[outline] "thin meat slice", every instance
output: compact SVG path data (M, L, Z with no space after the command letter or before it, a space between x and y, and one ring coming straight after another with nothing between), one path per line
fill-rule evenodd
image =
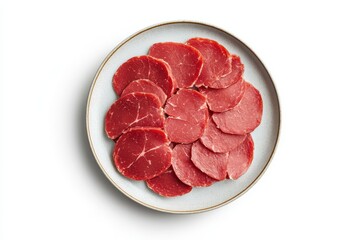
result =
M118 68L113 77L113 86L116 93L120 96L127 85L131 82L135 80L142 79L147 79L153 82L162 89L167 96L170 97L174 91L175 85L172 78L170 68L167 63L160 59L155 58L150 56L145 55L143 56L138 56L131 58L124 63Z
M252 138L250 134L248 134L246 138L242 143L242 144L235 149L233 151L229 152L229 158L227 167L228 177L233 180L237 179L241 176L247 171L251 164L253 159L254 149L254 143Z
M216 180L210 177L198 169L191 160L191 150L192 144L179 144L173 149L172 164L173 168L177 176L181 181L190 186L195 187L206 187L212 185Z
M170 168L160 175L146 181L147 185L151 190L160 195L164 197L174 197L183 195L189 193L192 189L192 187L185 184L177 177L171 166Z
M137 127L135 128L131 128L119 137L118 141L116 142L113 154L114 163L118 171L126 177L136 180L146 180L159 175L165 171L171 164L172 151L170 147L164 131L158 128L147 128Z
M203 87L199 88L200 92L207 98L207 103L209 107L210 110L214 112L224 112L234 108L240 101L245 91L245 84L242 78L239 78L236 83L226 88L220 89L207 88Z
M164 127L170 141L180 143L185 143L185 144L193 142L200 138L204 131L206 124L208 120L208 110L206 104L206 98L200 93L194 90L188 89L180 89L177 93L167 100L164 111L170 116L165 120L165 125Z
M209 86L223 77L227 75L231 72L232 68L231 60L232 59L230 54L225 47L221 45L216 41L204 38L192 38L185 43L195 48L200 52L203 57L203 68L199 77L195 85L199 87L200 86Z
M190 89L180 89L176 94L169 98L165 106L164 110L168 115L176 117L177 119L188 120L194 119L200 111L202 115L207 109L206 102L206 97L202 94L194 90Z
M164 124L164 118L163 109L161 108L161 104L158 97L153 94L149 93L141 93L137 92L128 94L120 98L114 102L108 111L105 118L105 129L108 137L112 139L116 139L128 128L138 126L156 127L163 128Z
M228 134L223 132L219 129L216 126L212 119L209 119L208 123L205 129L204 133L201 137L200 140L205 147L216 153L225 153L231 151L241 145L244 140L245 140L246 136L247 135L242 135Z
M245 91L243 96L240 102L232 109L228 111L220 113L213 113L212 118L220 130L226 133L233 134L244 134L252 132L256 127L258 127L261 121L263 109L263 104L261 96L258 90L254 86L247 82L245 82Z
M219 180L223 180L226 178L227 174L228 157L229 153L215 153L207 148L199 141L193 143L191 151L191 159L195 166L203 172L209 176L215 179Z
M186 45L182 43L168 42L164 42L160 43L156 43L152 45L148 54L156 58L161 59L168 63L171 69L173 77L177 83L179 88L187 88L193 86L200 74L201 70L203 66L203 62L201 53L193 47Z
M240 79L242 79L244 71L244 66L240 59L240 57L235 55L231 55L232 61L232 68L231 72L227 75L222 77L216 81L209 81L206 86L207 86L211 88L219 89L226 88L232 85Z
M204 131L208 117L209 116L205 116L203 121L199 123L197 123L175 119L171 117L166 118L165 120L165 124L164 128L167 134L170 141L178 143L182 143L186 144L191 143L195 141L201 137Z
M138 92L148 93L152 93L158 97L161 103L161 105L164 105L165 101L166 101L167 97L163 90L159 87L153 82L149 80L145 79L140 79L138 80L132 81L123 91L121 96L123 96L129 93Z

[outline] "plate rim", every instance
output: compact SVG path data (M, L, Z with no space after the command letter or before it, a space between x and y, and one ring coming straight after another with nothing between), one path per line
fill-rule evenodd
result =
M166 213L181 214L191 214L205 212L219 208L235 200L244 194L256 184L268 168L272 160L277 148L279 140L281 127L281 110L279 96L277 89L269 71L255 52L246 44L236 36L221 28L207 23L195 21L182 20L180 21L168 21L148 26L132 34L119 43L104 59L98 69L92 81L87 99L86 112L86 127L87 135L91 150L99 167L110 182L123 194L135 202L151 209ZM276 135L275 145L272 150L271 154L264 167L254 180L243 190L234 196L218 204L208 207L191 210L171 210L151 205L132 196L115 183L115 181L111 178L102 165L96 153L93 143L90 131L89 115L91 98L98 78L103 68L116 51L120 49L125 44L140 34L147 31L160 27L175 24L188 24L199 25L215 29L225 34L230 36L244 45L257 59L266 72L274 89L277 102L279 125Z

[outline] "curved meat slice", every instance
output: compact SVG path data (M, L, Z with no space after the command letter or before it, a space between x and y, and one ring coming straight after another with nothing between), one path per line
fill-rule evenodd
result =
M207 148L199 141L193 143L191 151L191 159L195 166L212 178L219 180L223 180L226 178L227 174L228 157L229 153L215 153Z
M231 179L235 180L237 179L247 171L251 164L253 159L254 147L254 143L252 138L250 134L248 134L246 138L239 147L230 152L229 153L229 158L227 167L228 177Z
M203 68L199 77L195 85L199 87L204 85L209 86L214 82L218 81L222 77L226 76L231 72L232 68L231 60L231 56L227 49L221 45L216 41L204 38L192 38L185 43L197 49L202 54L203 58Z
M201 70L203 66L203 62L201 54L198 50L193 47L186 45L182 43L168 42L161 43L156 43L152 45L148 54L156 58L161 59L168 63L171 69L172 75L174 79L177 83L179 88L185 88L192 87L198 78L200 74Z
M172 118L173 117L169 117L165 119L165 123L164 127L165 131L167 134L170 141L178 143L182 143L186 144L194 142L202 136L205 128L207 119L208 119L208 115L204 116L206 117L201 117L204 119L202 122L198 123L191 122Z
M165 101L166 101L167 97L163 90L159 87L153 82L149 80L145 79L140 79L138 80L132 81L123 91L121 96L123 96L129 93L138 92L148 93L152 93L158 97L161 103L161 105L164 105Z
M127 128L138 126L157 127L162 128L164 125L164 118L163 109L161 108L161 104L158 97L153 94L147 93L141 93L137 92L128 94L116 100L112 105L108 111L105 118L105 130L109 138L114 139L118 138Z
M227 75L222 77L216 81L210 81L206 86L217 89L226 88L232 85L240 79L242 79L244 71L244 66L241 61L239 56L233 55L231 56L232 60L232 68L231 72Z
M166 104L164 109L166 113L179 119L186 120L191 120L197 117L193 116L198 114L200 109L201 116L207 109L205 96L198 92L194 90L190 89L180 89L176 94L169 98Z
M179 144L173 149L172 164L173 168L178 178L184 183L190 186L195 187L206 187L212 185L216 180L210 177L198 169L191 160L191 150L192 144Z
M180 89L177 93L167 100L164 111L170 116L165 120L165 125L164 127L170 141L180 143L190 143L195 141L200 138L204 131L206 124L208 120L208 110L206 104L206 98L200 93L194 90L188 89Z
M131 82L135 80L142 79L147 79L153 82L162 89L167 96L171 96L174 91L175 83L174 83L171 75L170 68L167 63L160 59L157 59L150 56L145 55L143 56L138 56L131 58L124 63L118 68L113 77L113 86L116 93L120 96L127 85Z
M258 90L248 82L245 82L245 91L243 96L241 100L238 105L234 108L228 111L220 113L213 113L212 118L220 130L226 133L233 134L244 134L252 132L256 127L258 127L261 121L263 109L263 104L261 96Z
M246 137L246 135L242 135L228 134L223 132L219 129L216 126L212 119L209 119L208 123L205 129L204 133L201 137L200 140L205 147L216 153L225 153L230 151L236 148L240 145L242 144Z
M160 175L146 181L147 185L151 190L160 195L164 197L174 197L183 195L190 192L192 189L192 187L185 184L177 177L171 166L170 168Z
M241 77L237 82L230 86L226 88L220 89L207 88L203 87L199 88L199 90L207 99L207 103L209 107L210 110L214 112L224 112L234 108L240 101L244 93L245 87L244 81Z
M119 137L118 141L116 142L113 154L114 163L118 171L126 177L136 180L146 180L159 175L165 171L171 164L172 151L170 147L164 131L158 128L147 128L137 127L135 128L131 128Z

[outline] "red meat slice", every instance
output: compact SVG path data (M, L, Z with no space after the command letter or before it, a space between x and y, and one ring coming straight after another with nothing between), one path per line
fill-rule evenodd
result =
M123 90L122 95L123 96L129 93L137 92L152 93L158 97L161 103L161 105L164 105L165 101L166 101L167 97L163 90L159 87L153 82L149 80L145 79L140 79L132 82Z
M222 112L227 111L234 108L240 101L244 93L245 87L245 86L244 82L242 78L239 78L236 83L226 88L221 89L217 89L201 87L199 90L205 97L206 95L208 105L210 110L214 112Z
M216 180L210 177L198 169L191 160L191 150L192 144L179 144L173 149L172 164L173 168L177 176L181 181L190 186L195 187L206 187L212 185Z
M162 128L164 125L164 118L163 109L161 108L161 104L158 97L153 94L147 93L137 93L128 94L120 98L114 102L108 111L105 118L105 129L108 137L112 139L116 139L128 128L137 126L158 127Z
M160 175L146 181L147 185L151 190L160 195L166 197L174 197L183 195L190 192L192 189L192 187L185 184L181 181L179 179L174 172L174 171L171 166L170 168Z
M199 141L193 143L191 151L191 159L195 166L212 178L219 180L223 180L226 178L227 174L228 157L229 153L215 153L207 148Z
M195 141L200 138L204 131L204 129L206 124L206 120L202 120L202 122L200 123L189 122L187 121L176 119L170 117L165 120L165 126L164 128L167 134L170 141L178 143L182 143L186 144L191 143ZM205 117L208 118L208 116Z
M200 140L204 146L211 150L212 151L218 153L225 153L230 151L236 148L240 145L242 144L246 137L246 135L241 135L229 134L225 133L218 129L212 119L210 119L205 129L204 133L201 137Z
M212 118L220 130L226 133L235 134L244 134L252 132L259 125L261 121L263 109L263 105L261 96L258 90L249 83L245 82L245 91L243 96L241 100L238 105L234 108L228 111L220 113L213 113Z
M194 90L186 89L180 89L176 94L169 98L165 106L165 111L169 116L165 121L165 127L164 127L170 141L180 143L190 143L195 141L200 138L204 131L208 118L208 110L206 104L206 98L200 93Z
M222 77L217 81L212 81L208 82L207 86L209 87L218 89L219 88L226 88L238 81L240 78L241 80L244 72L244 66L241 61L239 56L233 55L232 56L232 68L231 72L227 75Z
M115 145L113 156L114 163L118 171L126 177L136 180L146 180L159 175L165 171L171 164L172 151L169 146L169 143L163 130L156 128L147 128L138 127L134 128L131 128L123 134L119 138Z
M198 50L193 47L181 43L169 42L165 42L152 45L148 54L156 58L161 59L168 63L171 69L173 77L177 83L179 88L187 88L193 86L200 74L203 64L202 56Z
M251 164L253 159L254 147L254 143L252 138L250 134L248 134L246 138L241 145L229 153L228 163L227 168L228 175L230 179L236 180L237 179L247 171Z
M162 89L167 96L171 96L174 90L175 85L172 78L170 68L167 63L162 60L154 58L150 56L138 56L129 59L118 68L113 77L113 86L116 93L120 96L127 85L131 82L135 80L142 79L148 79L153 82Z
M226 48L221 45L216 41L204 38L192 38L185 43L197 49L202 54L203 58L203 68L199 77L195 85L198 86L211 86L212 84L230 73L232 69L231 59L231 55L226 49Z

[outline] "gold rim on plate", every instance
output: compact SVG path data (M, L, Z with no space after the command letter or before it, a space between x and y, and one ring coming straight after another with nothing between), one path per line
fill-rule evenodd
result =
M135 33L117 45L108 55L102 63L99 68L95 75L94 79L91 85L89 93L87 102L86 115L86 126L88 138L92 152L99 166L105 175L113 185L125 195L134 201L142 205L151 209L159 211L168 213L183 214L198 213L207 211L215 209L225 205L233 201L241 196L249 190L261 177L264 173L268 167L276 150L277 144L279 140L281 121L281 113L279 99L277 91L274 83L269 72L263 63L253 50L250 48L242 41L233 35L222 29L218 27L208 24L199 22L187 21L174 21L172 22L167 22L154 25L141 30ZM171 210L166 209L157 207L146 203L137 199L129 194L114 182L112 178L110 177L101 164L97 155L94 148L89 128L89 108L93 90L97 81L99 75L105 65L115 52L119 50L123 45L130 41L137 36L144 32L160 27L175 24L190 24L199 25L215 29L225 34L230 36L247 48L257 59L261 64L270 79L270 80L275 92L277 105L278 109L278 117L279 121L278 126L278 130L276 136L275 144L272 150L271 154L264 167L255 179L242 191L231 198L226 200L221 203L214 205L210 207L202 208L194 210L185 210L181 211Z

